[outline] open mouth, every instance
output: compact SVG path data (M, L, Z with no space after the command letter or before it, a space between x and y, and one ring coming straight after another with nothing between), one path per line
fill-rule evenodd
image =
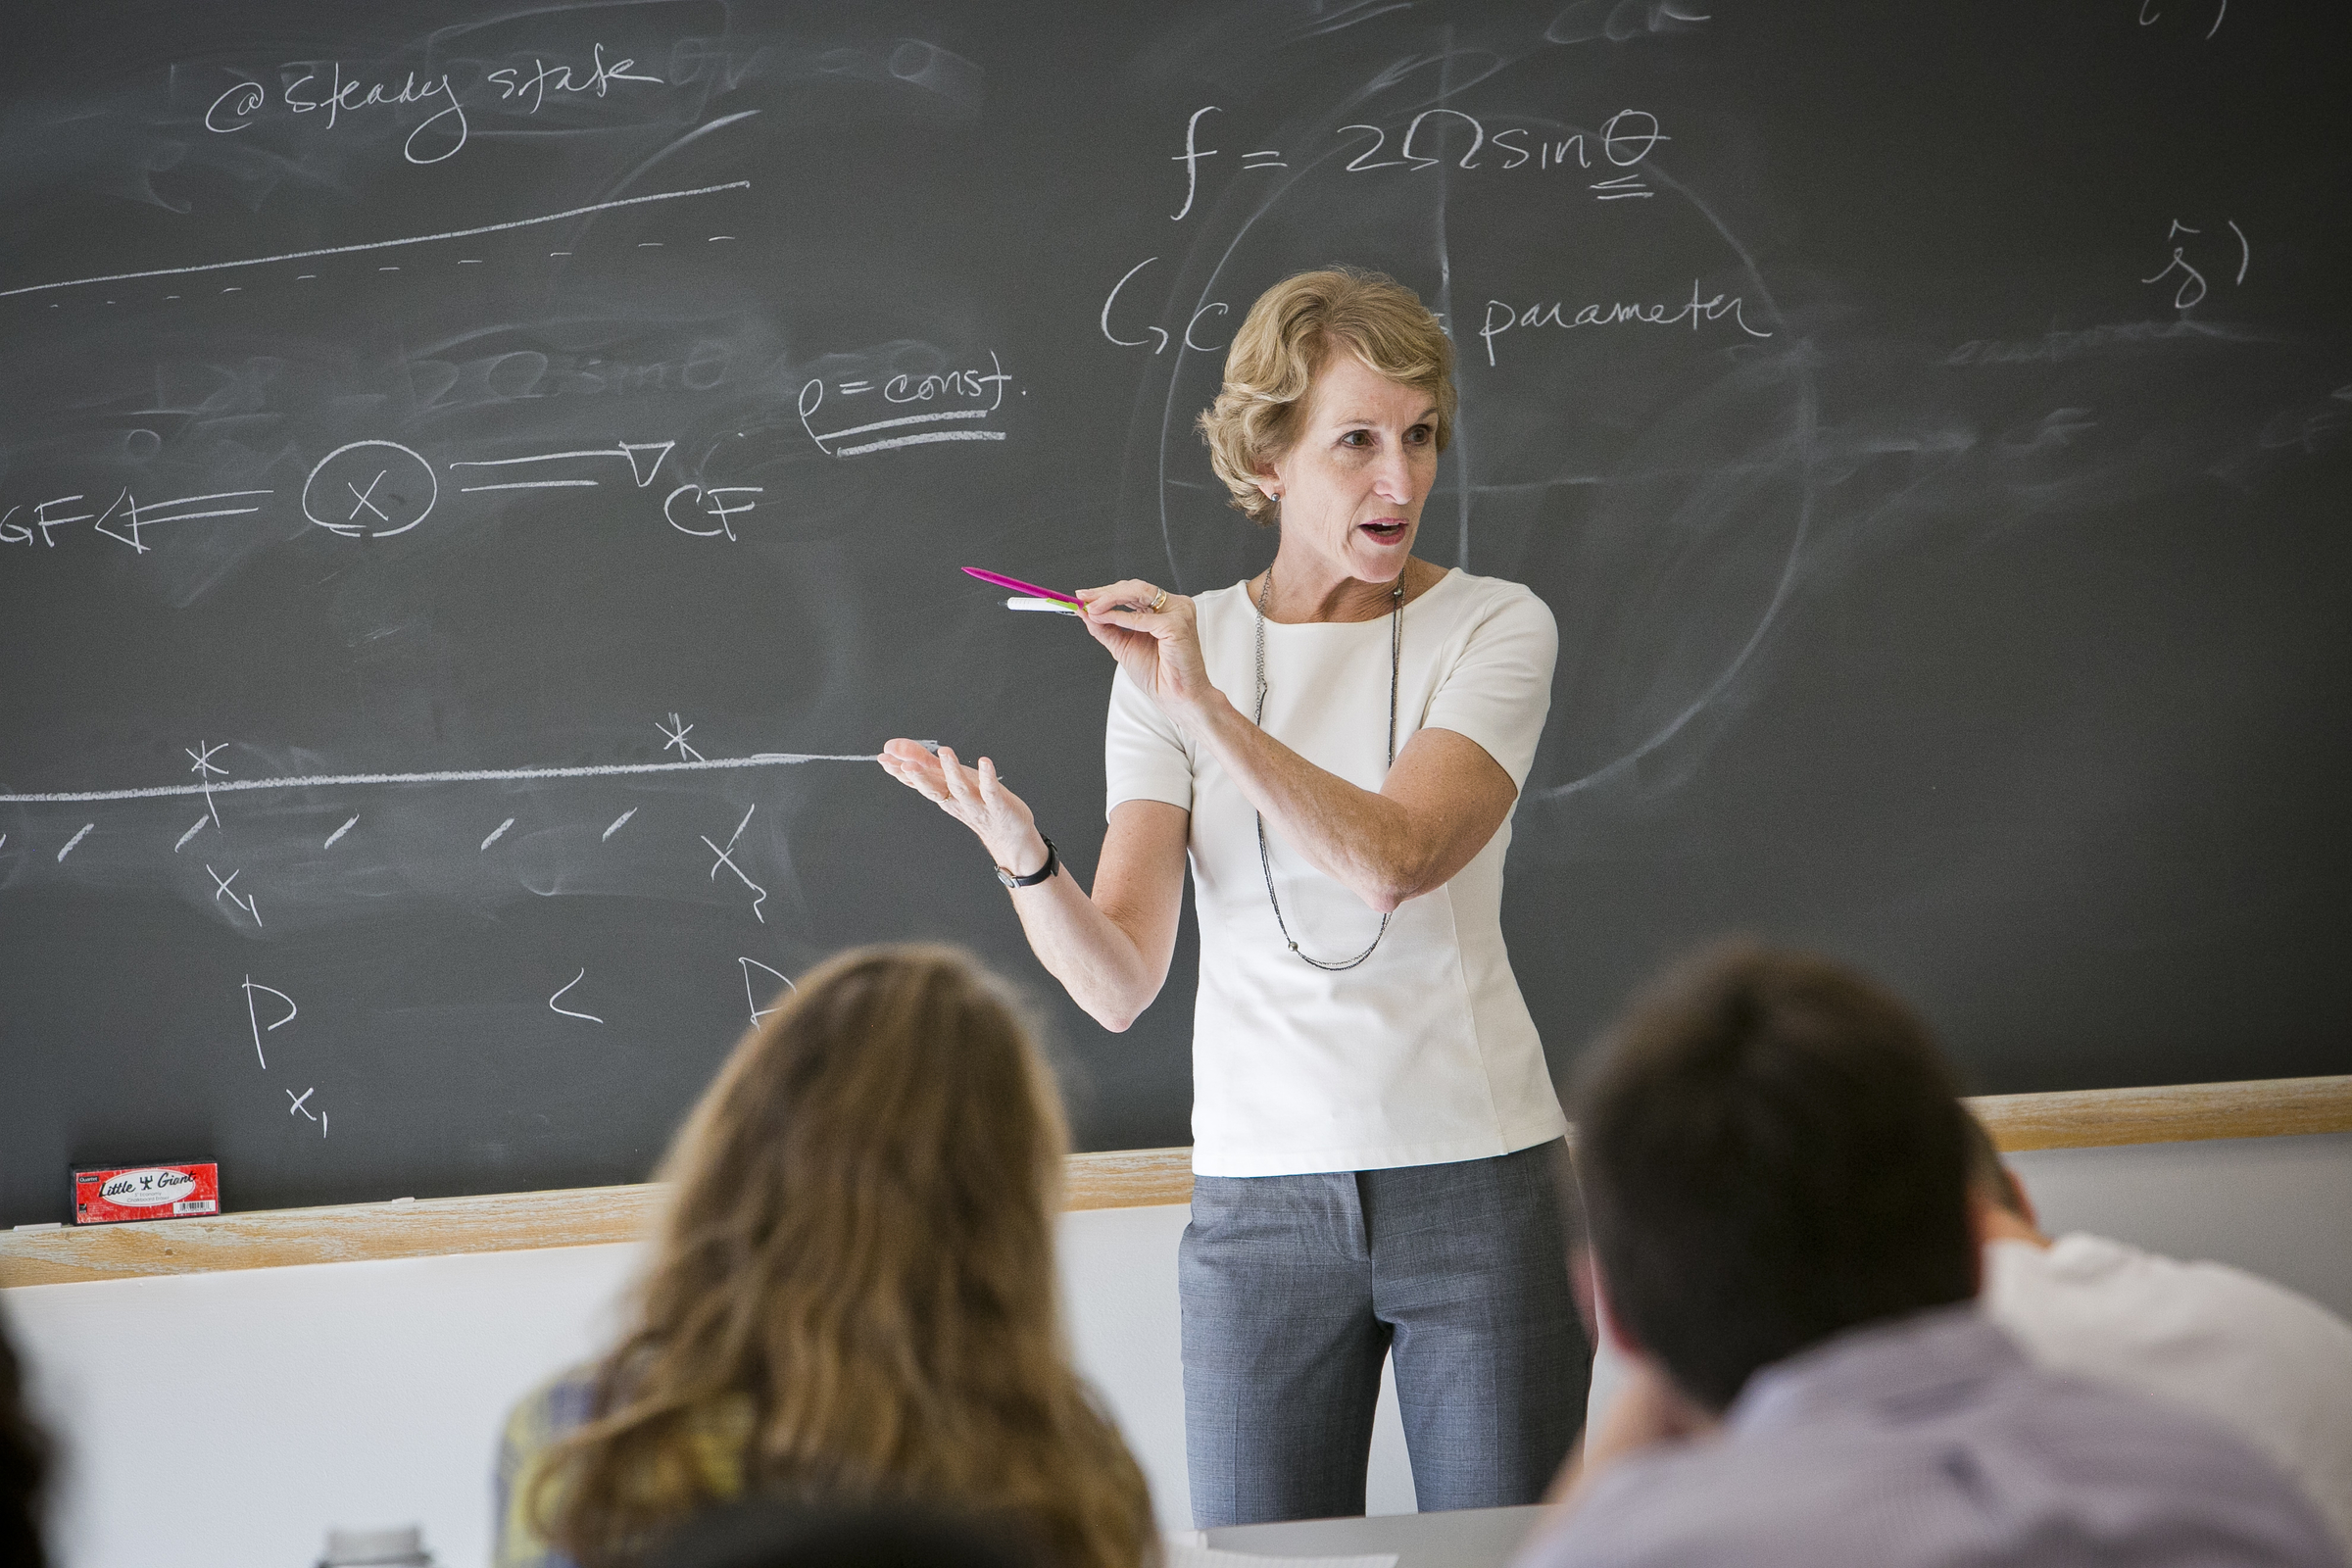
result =
M1360 525L1360 530L1381 543L1392 543L1401 538L1407 531L1407 524L1401 520L1384 519Z

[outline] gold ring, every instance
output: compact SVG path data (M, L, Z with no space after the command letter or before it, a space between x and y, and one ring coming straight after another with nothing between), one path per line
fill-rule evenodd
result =
M1147 612L1156 613L1160 612L1166 603L1168 596L1167 592L1164 588L1159 590L1155 598L1147 609Z

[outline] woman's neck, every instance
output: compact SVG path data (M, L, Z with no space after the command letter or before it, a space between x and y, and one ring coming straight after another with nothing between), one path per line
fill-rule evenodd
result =
M1416 558L1408 558L1399 578L1390 582L1372 582L1288 560L1279 551L1274 564L1249 582L1248 589L1252 605L1263 602L1267 618L1280 623L1347 623L1375 619L1389 614L1395 606L1394 590L1401 583L1407 604L1444 578L1444 570ZM1266 592L1269 573L1272 579L1271 594Z

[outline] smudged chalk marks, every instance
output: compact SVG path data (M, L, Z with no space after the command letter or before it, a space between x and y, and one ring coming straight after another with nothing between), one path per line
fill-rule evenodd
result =
M602 1024L604 1020L598 1016L561 1007L558 1004L561 998L584 978L585 970L584 965L572 981L566 983L551 996L548 1005L557 1013Z
M267 1027L270 1032L289 1023L298 1015L298 1006L289 996L269 986L252 981L249 973L243 980L241 988L245 994L257 1056L263 1069L267 1071L267 1062L261 1038L264 1028L258 1024L258 1008L253 995L258 991L267 992L285 1004L288 1010L283 1017Z

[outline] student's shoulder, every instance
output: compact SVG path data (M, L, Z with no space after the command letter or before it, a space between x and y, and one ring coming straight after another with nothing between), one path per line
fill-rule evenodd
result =
M1801 1436L1785 1443L1712 1442L1662 1447L1625 1458L1595 1480L1575 1513L1526 1556L1521 1568L1631 1568L1645 1564L1714 1565L1748 1567L1806 1560L1835 1560L1836 1521L1844 1516L1856 1486L1868 1486L1868 1459Z
M2200 1332L2239 1341L2276 1340L2309 1352L2332 1350L2337 1357L2352 1356L2352 1324L2320 1303L2271 1279L2217 1261L2178 1259L2102 1237L2073 1232L2029 1261L2047 1289L2112 1298L2114 1306L2161 1306L2165 1318L2196 1318Z
M2036 1365L2006 1381L2002 1397L1994 1401L1990 1426L2010 1444L2033 1453L2054 1476L2162 1492L2269 1494L2285 1486L2271 1462L2236 1433L2189 1405L2100 1378Z
M594 1363L582 1363L557 1371L524 1393L510 1410L503 1433L505 1450L510 1457L535 1453L585 1423L593 1414L596 1369Z

